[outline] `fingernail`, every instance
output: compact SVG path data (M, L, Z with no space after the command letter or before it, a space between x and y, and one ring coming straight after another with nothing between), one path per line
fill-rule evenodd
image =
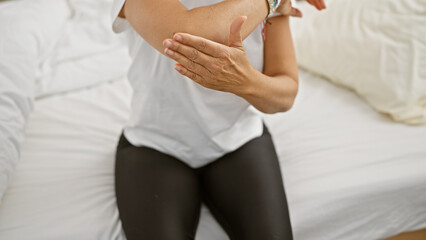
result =
M166 40L164 43L164 47L168 48L172 47L172 42L170 40Z
M174 66L175 70L177 70L179 73L182 69L181 66L177 65Z
M167 48L166 47L165 52L166 54L170 56L171 56L175 53L173 51Z
M182 37L181 35L177 34L175 34L174 39L177 41L181 42L183 38Z

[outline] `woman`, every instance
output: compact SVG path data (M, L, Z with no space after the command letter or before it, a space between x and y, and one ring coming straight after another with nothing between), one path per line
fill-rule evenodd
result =
M287 0L277 3L271 0L185 0L181 2L174 0L115 0L113 8L113 27L116 32L127 31L130 41L130 50L133 60L128 76L134 90L131 117L125 128L118 144L116 158L116 189L117 203L123 228L128 240L139 239L166 240L194 239L199 219L201 202L205 203L232 240L237 239L247 240L292 239L292 231L280 167L270 133L263 123L259 112L272 113L286 111L291 108L298 89L297 66L289 26L289 15L301 16L300 12L292 7ZM265 17L276 8L276 17L270 17L263 32L262 23ZM325 7L322 0L311 0L312 4L321 10Z

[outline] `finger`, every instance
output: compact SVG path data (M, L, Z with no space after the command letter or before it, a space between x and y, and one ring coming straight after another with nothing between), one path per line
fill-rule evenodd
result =
M324 0L322 0L320 1L323 8L324 10L326 7L326 5Z
M247 16L240 16L231 24L229 36L228 41L228 46L232 47L236 47L240 48L243 47L241 32L242 26L247 19Z
M291 11L290 16L295 17L299 17L299 18L303 17L303 16L302 12L298 9L296 8L292 8Z
M179 64L176 64L174 68L175 68L176 71L185 76L191 79L195 82L203 86L204 86L204 82L205 82L203 78L199 75L189 70L183 66Z
M165 54L183 66L187 69L199 75L207 76L211 73L208 70L199 64L193 61L192 61L179 53L167 48L166 48L164 52Z
M178 42L174 41L170 39L166 39L163 43L164 47L172 50L179 53L192 61L193 61L205 67L208 67L213 60L211 56L207 55L192 47L184 45Z
M321 1L319 0L315 0L315 6L316 6L318 10L322 10L322 8Z
M319 10L323 10L325 8L322 0L316 0L317 6L321 9Z
M319 10L321 9L319 8L314 0L307 0L309 4L310 4Z
M197 36L192 35L187 33L176 33L172 39L183 44L194 48L206 54L211 56L216 57L223 51L223 46L220 44L210 40Z

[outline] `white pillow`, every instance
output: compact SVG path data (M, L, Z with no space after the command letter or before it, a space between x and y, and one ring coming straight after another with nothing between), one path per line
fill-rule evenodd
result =
M53 94L72 91L91 86L107 81L120 79L125 76L130 65L130 59L127 47L126 36L113 34L110 24L110 11L112 4L112 0L98 0L94 1L80 0L68 0L70 11L73 13L64 29L64 33L62 37L55 48L47 58L42 61L37 76L37 86L35 94L37 98Z
M299 65L308 70L323 76L338 84L354 90L378 111L389 115L396 121L412 124L426 124L426 0L374 0L329 0L327 10L318 13L305 19L301 28L296 31L295 42Z
M4 1L0 2L0 201L4 193L11 178L13 170L19 158L20 146L24 139L25 129L26 123L33 106L35 79L36 70L41 59L53 48L54 44L60 36L67 19L71 15L66 0L39 0L37 1Z

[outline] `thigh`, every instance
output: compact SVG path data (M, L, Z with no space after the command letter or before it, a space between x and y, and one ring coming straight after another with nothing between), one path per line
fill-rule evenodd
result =
M279 164L271 136L265 126L263 135L250 141L235 151L227 154L214 162L204 167L197 169L200 175L204 201L210 209L212 213L228 234L232 240L249 240L253 239L272 240L288 240L292 239L292 232L287 203Z
M200 189L198 178L194 170L187 165L175 158L150 148L133 146L123 137L121 137L116 156L115 179L115 186L118 210L124 231L128 240L141 239L173 240L194 239L199 217L201 204Z

